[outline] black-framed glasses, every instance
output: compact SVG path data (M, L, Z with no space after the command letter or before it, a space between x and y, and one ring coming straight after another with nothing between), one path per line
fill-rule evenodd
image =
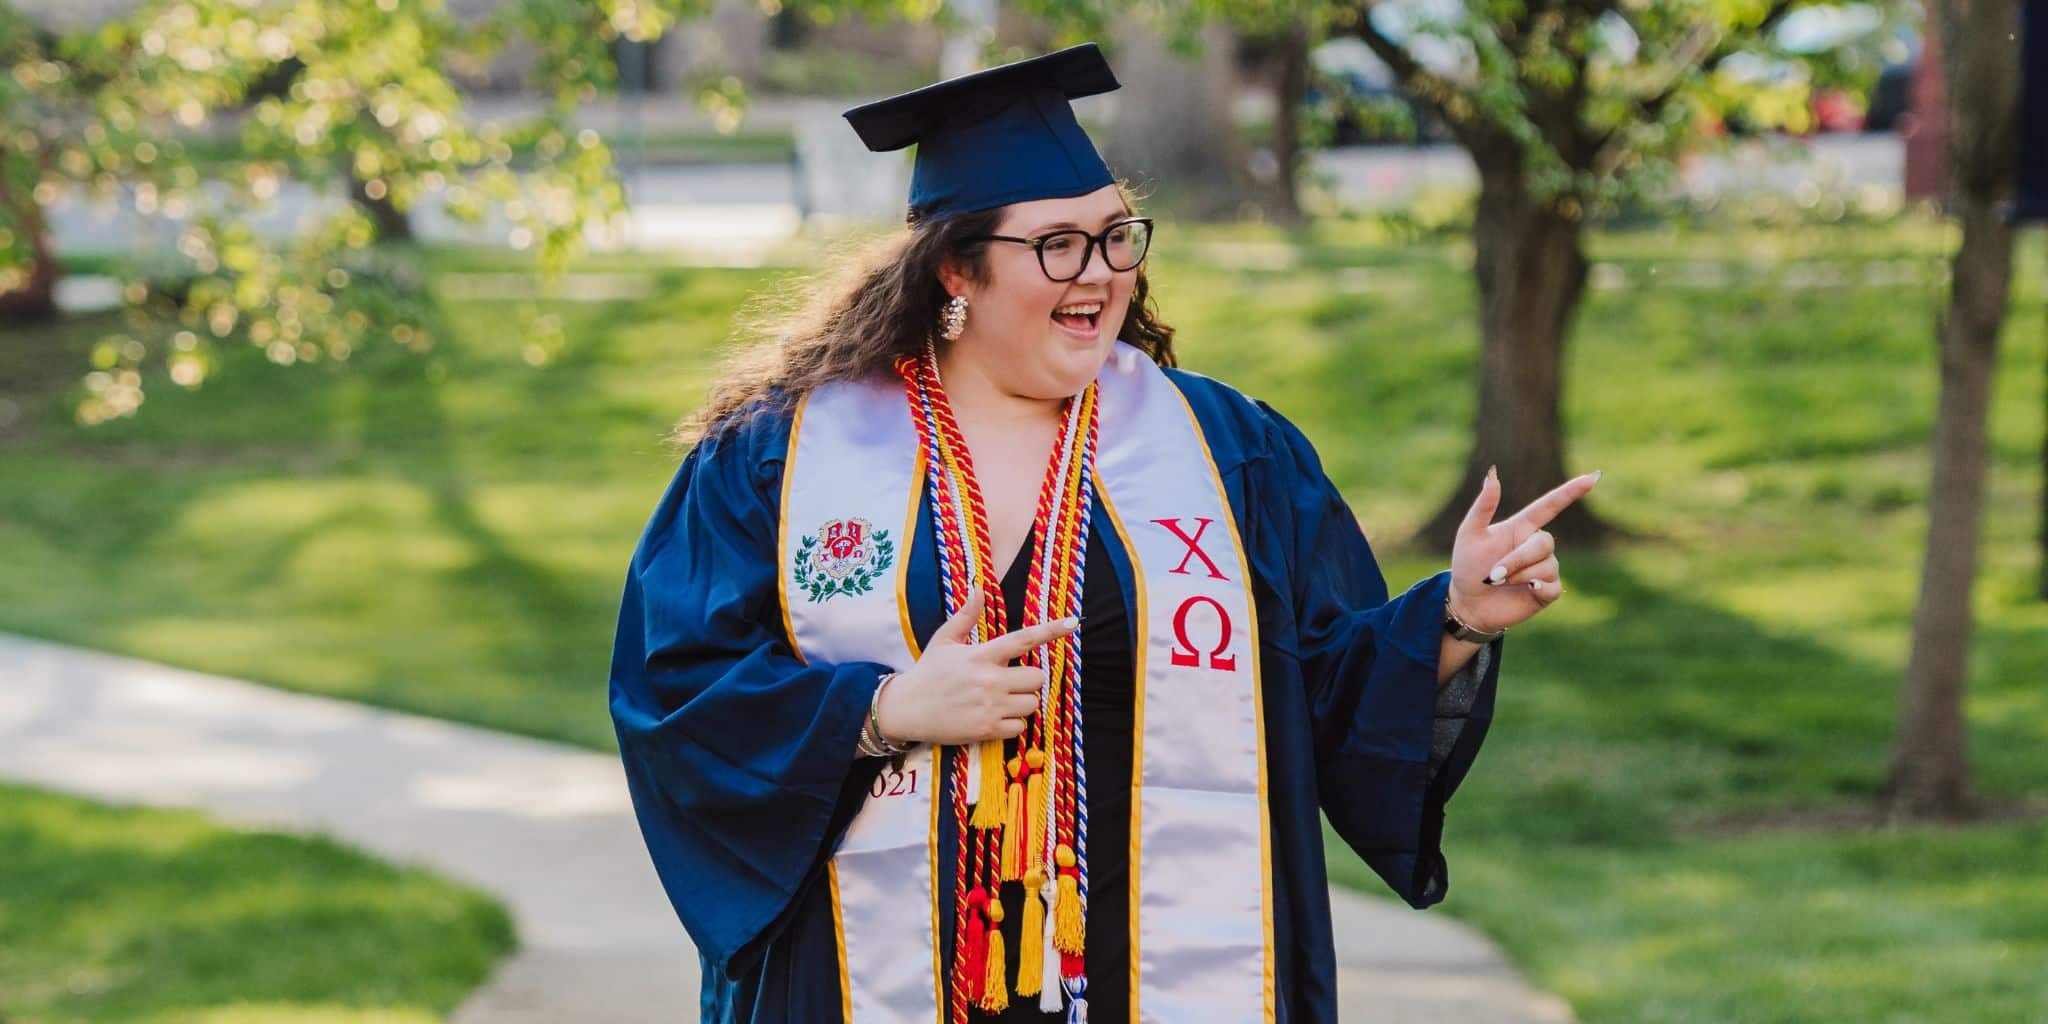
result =
M1059 283L1072 280L1084 273L1094 249L1100 247L1107 263L1114 271L1128 271L1137 267L1148 251L1153 221L1150 217L1127 219L1111 224L1095 235L1079 229L1066 229L1031 238L997 235L974 236L965 241L996 240L1033 245L1042 268L1048 278Z

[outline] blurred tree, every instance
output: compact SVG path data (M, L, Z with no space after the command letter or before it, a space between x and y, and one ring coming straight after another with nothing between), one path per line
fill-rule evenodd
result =
M1175 53L1199 53L1205 28L1220 20L1246 38L1283 39L1296 33L1305 49L1340 36L1360 39L1471 155L1481 182L1473 230L1482 333L1475 437L1457 487L1417 535L1426 546L1447 551L1466 504L1490 465L1499 465L1506 506L1525 504L1568 476L1561 414L1565 343L1589 273L1582 234L1590 217L1668 190L1678 156L1706 145L1706 129L1734 120L1755 129L1809 130L1812 86L1872 79L1885 34L1905 17L1911 0L1875 0L1878 22L1838 45L1814 50L1781 46L1775 30L1800 8L1827 6L1812 0L1262 0L1144 0L1114 6L1124 19L1141 19L1163 35ZM1105 6L1093 0L1019 0L1023 7L1061 27L1067 38L1092 38L1105 28ZM1276 158L1291 177L1305 162L1295 150L1323 138L1283 82ZM1561 538L1597 542L1613 530L1582 500L1549 527Z
M1223 218L1235 213L1251 182L1246 170L1246 151L1232 112L1236 92L1235 37L1231 25L1214 18L1201 28L1202 46L1176 51L1172 39L1135 11L1126 11L1112 23L1114 64L1122 87L1116 95L1115 126L1103 143L1104 158L1121 172L1139 180L1164 174L1176 211L1196 219Z
M1482 333L1475 438L1456 489L1418 534L1430 547L1447 551L1466 504L1490 465L1499 465L1505 507L1519 507L1568 476L1561 412L1566 341L1588 277L1583 231L1590 216L1668 188L1678 155L1701 145L1703 125L1735 116L1759 128L1808 129L1810 83L1852 74L1862 49L1839 46L1808 54L1780 46L1775 29L1806 0L1449 0L1437 3L1388 0L1333 0L1325 16L1329 35L1354 35L1383 60L1472 156L1481 182L1473 230ZM1551 524L1562 539L1598 541L1614 529L1580 501Z
M1273 83L1275 111L1270 153L1272 219L1285 224L1300 224L1304 217L1299 188L1303 154L1320 135L1308 130L1302 109L1308 97L1312 75L1309 29L1304 19L1295 18L1266 33L1261 41L1270 43L1278 71Z
M78 414L87 423L130 414L140 405L143 361L157 355L176 383L195 387L206 375L215 341L239 336L281 363L344 358L378 335L421 348L432 342L413 299L397 275L362 252L381 236L404 228L403 211L438 192L452 215L476 223L493 207L509 221L512 245L535 250L542 271L553 276L583 247L585 228L619 212L622 198L602 139L566 127L576 101L611 83L603 39L657 33L672 17L624 0L602 3L512 3L472 26L459 25L433 0L326 3L309 0L159 0L80 28L54 29L47 4L34 21L11 0L0 0L0 316L16 320L53 316L59 272L46 211L69 188L103 201L123 197L140 214L165 216L176 232L168 265L147 266L126 288L128 330L99 345ZM556 101L530 120L510 126L470 125L443 67L461 58L481 59L514 36L539 42L534 78ZM261 237L249 223L288 179L327 189L339 181L354 198L282 242ZM201 129L240 122L231 159L204 161L194 153Z
M100 394L80 406L86 419L131 413L140 399L138 365L156 347L172 360L174 381L203 378L207 343L239 331L281 360L343 355L373 332L427 339L425 331L391 323L398 306L351 318L350 262L426 193L439 192L454 215L477 220L494 206L512 222L511 243L535 249L543 271L556 272L581 245L587 224L618 214L622 200L603 140L568 127L576 103L614 85L612 43L654 38L678 19L707 15L710 0L512 0L474 29L451 22L438 0L319 3L314 0L159 0L89 31L45 32L0 0L0 311L24 317L51 310L56 270L42 210L69 184L107 197L126 187L138 209L186 219L175 246L195 275L174 291L177 348L143 336L150 318L98 350ZM1483 335L1477 432L1457 493L1470 493L1488 464L1500 464L1508 502L1525 501L1566 475L1560 408L1564 342L1587 275L1581 236L1586 216L1669 179L1671 157L1695 141L1698 121L1745 109L1752 123L1803 127L1805 78L1788 72L1832 57L1775 53L1768 31L1803 0L1533 0L1164 0L1108 4L1093 0L1017 0L1067 41L1115 36L1116 24L1147 23L1177 55L1198 54L1217 21L1247 36L1360 37L1443 120L1475 158L1483 181L1474 232ZM536 50L535 78L557 101L529 124L469 126L458 94L439 69L456 56L483 54L515 37ZM245 211L288 179L345 185L360 201L280 247L248 231ZM239 111L244 160L218 171L225 192L208 191L180 133ZM788 16L823 22L848 13L948 22L941 0L767 0ZM698 88L698 102L738 118L745 95L729 78ZM1564 537L1597 538L1603 529L1582 501L1552 527ZM1463 505L1453 497L1422 533L1444 547ZM1304 140L1299 103L1282 103L1282 140ZM251 99L291 61L283 93ZM1210 145L1176 166L1212 166ZM1290 177L1299 154L1277 154ZM131 285L138 310L154 296ZM1746 57L1746 74L1724 73Z
M2014 229L2007 216L2017 177L2017 117L2020 77L2017 0L1930 0L1930 24L1939 35L1948 113L1946 210L1961 226L1960 244L1952 259L1948 305L1937 321L1941 382L1921 586L1913 620L1912 647L1900 691L1899 728L1883 798L1892 819L1964 817L1974 810L1964 713L1968 656L1973 627L1971 599L1980 539L1988 445L1987 426L1998 339L2006 315L2012 271Z
M1271 219L1294 223L1300 216L1297 188L1302 152L1321 138L1304 121L1300 104L1308 88L1308 53L1319 0L1013 0L1013 8L1048 25L1060 46L1096 39L1119 71L1116 126L1104 145L1106 159L1127 176L1166 175L1167 190L1181 200L1175 207L1192 216L1229 216L1241 213L1249 193ZM1267 170L1258 170L1237 129L1233 111L1240 48L1271 51L1280 73L1275 78L1276 121Z

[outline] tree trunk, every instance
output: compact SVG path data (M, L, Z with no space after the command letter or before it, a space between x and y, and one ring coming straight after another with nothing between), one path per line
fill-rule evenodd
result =
M2013 254L2013 229L2004 219L2003 203L2010 197L2015 176L2015 121L2018 73L2015 0L1934 0L1932 19L1941 33L1949 88L1951 211L1962 224L1962 241L1952 263L1949 304L1937 323L1941 379L1922 583L1913 621L1912 648L1900 691L1899 730L1882 799L1891 820L1966 817L1976 809L1967 754L1964 702L1972 621L1970 601L1981 529L1990 394L1999 333L2006 312Z
M1309 84L1310 37L1306 24L1294 22L1280 35L1276 52L1279 68L1275 89L1274 130L1271 153L1275 166L1269 219L1286 224L1301 224L1304 219L1299 196L1299 178L1303 152L1301 140L1301 109Z
M1125 87L1116 92L1115 124L1103 151L1112 171L1140 186L1140 192L1160 194L1182 216L1198 219L1234 217L1250 183L1245 172L1245 150L1231 114L1235 93L1235 38L1228 26L1214 20L1201 29L1202 51L1198 57L1184 58L1170 51L1167 41L1137 15L1125 14L1115 22L1117 74ZM1173 174L1162 182L1151 177L1170 168Z
M49 233L46 219L33 193L15 187L0 173L0 205L8 209L15 227L26 239L30 256L27 271L27 280L19 287L0 293L0 322L21 323L52 319L60 314L55 299L55 289L61 270Z
M366 212L377 226L377 239L379 243L412 241L414 237L408 215L398 208L387 193L373 198L369 193L367 183L355 174L352 165L343 169L347 180L351 199Z
M1561 415L1565 345L1586 281L1589 266L1583 250L1582 222L1537 199L1529 190L1520 151L1504 140L1470 147L1480 172L1481 189L1474 226L1475 270L1481 303L1482 342L1475 437L1459 483L1449 499L1417 533L1416 540L1431 550L1448 552L1471 500L1490 466L1497 466L1502 489L1501 516L1511 514L1568 478ZM1599 543L1616 530L1593 514L1582 499L1546 526L1560 541Z
M1933 24L1924 24L1922 52L1910 78L1908 115L1901 133L1904 144L1904 195L1910 199L1941 199L1946 173L1947 148L1949 143L1948 110L1941 40Z

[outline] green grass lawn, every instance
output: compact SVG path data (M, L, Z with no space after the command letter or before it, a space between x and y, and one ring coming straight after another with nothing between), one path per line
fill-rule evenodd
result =
M2048 1021L2048 829L2039 818L1953 830L1748 829L1751 819L1832 821L1870 802L1883 777L1917 577L1938 369L1932 339L1947 232L1911 221L1893 225L1641 230L1597 235L1598 270L1573 343L1565 408L1575 470L1606 469L1595 506L1650 538L1609 552L1563 551L1568 599L1512 636L1493 737L1449 814L1452 894L1441 910L1477 922L1588 1021ZM675 465L659 436L700 397L737 308L751 293L788 287L790 271L689 269L612 255L585 266L650 275L649 299L545 306L563 319L567 348L538 369L521 362L506 303L449 300L433 352L363 351L352 368L276 367L240 350L196 393L154 377L140 418L86 431L55 402L102 323L29 333L0 353L21 416L0 439L0 628L606 748L605 673L619 589L633 542ZM1184 364L1268 398L1305 428L1366 524L1397 590L1440 564L1399 544L1455 481L1472 413L1476 337L1468 244L1457 240L1390 241L1369 222L1329 222L1305 233L1167 225L1151 266L1159 308L1180 328ZM2043 422L2042 282L2039 238L2029 240L1998 385L1990 501L1969 707L1974 760L1983 790L2002 799L2048 796L2048 607L2030 598ZM440 270L515 267L518 258L439 251ZM1339 878L1376 888L1346 854Z
M41 1024L90 1021L144 1024L409 1024L442 1020L514 944L511 922L491 900L418 871L392 868L324 839L225 830L189 813L113 807L0 784L0 1021Z

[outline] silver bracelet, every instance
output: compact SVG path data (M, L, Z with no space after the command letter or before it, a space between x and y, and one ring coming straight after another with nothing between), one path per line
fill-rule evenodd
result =
M1488 644L1504 635L1508 626L1492 632L1479 630L1461 621L1450 608L1450 600L1447 593L1445 603L1445 615L1444 632L1457 640L1484 645Z
M859 751L862 756L876 757L881 756L894 756L906 752L910 745L897 743L887 738L880 729L878 711L882 691L898 673L889 672L882 675L871 700L868 715L860 736Z

